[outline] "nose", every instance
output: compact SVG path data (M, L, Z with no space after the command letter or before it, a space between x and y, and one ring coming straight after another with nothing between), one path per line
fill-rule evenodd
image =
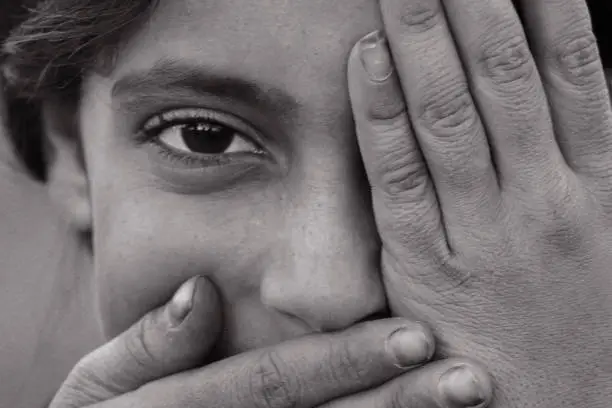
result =
M275 248L273 267L267 270L262 278L261 299L266 306L305 322L313 331L329 331L342 329L382 313L386 310L386 302L379 272L378 240L368 200L364 193L364 187L354 180L325 180L327 176L320 174L317 181L310 183L308 189L285 205L283 231L279 231L279 240Z

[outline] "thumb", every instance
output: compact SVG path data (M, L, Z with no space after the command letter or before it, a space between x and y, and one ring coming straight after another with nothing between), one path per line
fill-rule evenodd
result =
M126 331L86 356L73 369L51 403L50 408L59 407L81 407L107 400L134 390L154 380L202 365L212 349L220 333L222 324L220 298L212 283L204 277L194 277L183 284L177 291L170 302L146 315Z

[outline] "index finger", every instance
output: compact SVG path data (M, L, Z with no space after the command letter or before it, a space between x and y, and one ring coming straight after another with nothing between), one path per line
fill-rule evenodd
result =
M106 406L114 408L144 406L153 408L173 406L190 407L203 407L220 406L230 408L254 407L271 408L307 408L317 406L337 398L377 386L417 365L424 363L432 357L434 350L434 342L431 332L420 324L397 318L360 324L342 333L312 335L293 340L274 347L249 352L220 361L198 370L183 373L153 382L132 393L107 402Z

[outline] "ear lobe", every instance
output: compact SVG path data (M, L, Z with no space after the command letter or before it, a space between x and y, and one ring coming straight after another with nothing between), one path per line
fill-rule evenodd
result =
M78 128L77 114L78 110L73 104L68 104L64 101L49 101L43 105L43 125L48 144L47 148L48 162L48 179L47 183L50 197L55 204L65 216L68 222L80 232L88 232L92 226L92 212L89 191L89 186Z

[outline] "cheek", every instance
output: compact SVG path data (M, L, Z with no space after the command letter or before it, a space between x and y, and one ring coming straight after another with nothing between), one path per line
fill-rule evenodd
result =
M221 290L225 302L233 304L252 302L258 298L262 267L259 260L269 245L270 231L274 231L273 219L266 217L257 204L247 205L243 202L235 204L226 200L217 202L204 200L200 197L165 194L155 189L115 189L112 193L105 191L105 205L98 205L94 214L94 254L101 318L107 335L116 335L152 309L165 303L182 282L195 275L209 276Z
M278 232L282 227L279 189L265 183L246 184L208 194L181 194L164 189L149 170L148 155L117 136L126 132L113 128L113 116L109 110L100 107L111 106L107 93L93 90L83 102L83 135L93 214L93 243L98 308L105 335L110 338L123 331L145 314L168 301L182 282L195 275L209 276L220 290L224 303L224 315L233 347L239 350L253 347L264 341L280 341L280 335L271 315L260 303L260 286L271 248L277 247ZM249 327L253 318L258 327Z

